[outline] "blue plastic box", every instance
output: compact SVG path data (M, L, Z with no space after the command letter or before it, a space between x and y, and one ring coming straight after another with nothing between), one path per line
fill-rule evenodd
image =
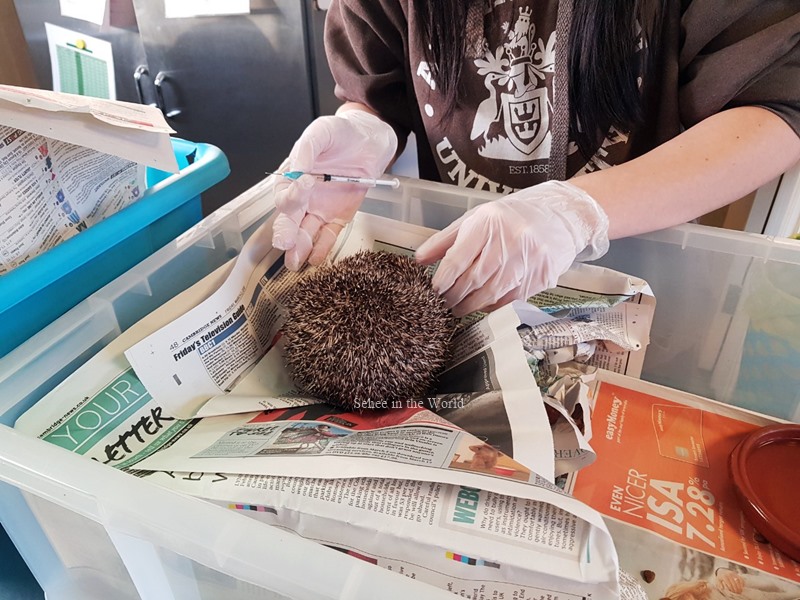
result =
M180 170L176 175L147 168L147 189L139 201L0 277L0 320L3 324L3 334L0 338L0 356L3 356L97 290L188 229L202 218L200 194L227 176L230 171L227 159L219 149L214 146L172 138L172 144Z

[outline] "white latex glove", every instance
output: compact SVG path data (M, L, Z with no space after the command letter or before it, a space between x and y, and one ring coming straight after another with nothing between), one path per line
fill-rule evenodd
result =
M364 185L333 182L319 182L309 175L304 175L294 181L280 176L275 186L275 201L278 213L273 226L273 246L286 251L285 262L288 269L298 271L307 261L313 265L319 265L329 253L343 227L353 218L369 188ZM305 173L326 174L378 178L385 170L394 156L397 148L397 137L392 127L370 113L356 109L339 112L336 116L317 117L305 130L295 144L288 158L281 166L281 171L301 171Z
M584 191L567 182L550 181L511 194L499 200L477 206L420 246L416 253L417 260L423 264L431 264L437 260L443 259L432 281L435 289L442 294L458 317L480 309L491 310L516 299L526 299L536 293L555 286L558 279L576 259L589 260L601 257L608 249L608 218L597 202Z

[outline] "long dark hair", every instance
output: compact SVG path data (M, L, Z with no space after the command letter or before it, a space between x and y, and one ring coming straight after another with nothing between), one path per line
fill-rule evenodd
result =
M643 119L643 103L638 78L651 64L656 46L664 0L574 0L573 14L569 46L570 139L576 142L581 153L588 160L596 150L611 125L627 132ZM443 95L449 112L457 103L461 69L466 50L465 32L469 0L412 0L424 35L430 45L425 54L433 75ZM640 41L644 43L642 51L638 53Z

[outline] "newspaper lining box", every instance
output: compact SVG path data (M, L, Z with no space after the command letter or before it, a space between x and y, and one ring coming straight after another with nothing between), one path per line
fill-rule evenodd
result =
M16 433L10 429L17 417L123 330L236 255L270 205L259 185L230 203L96 293L0 361L0 519L49 597L184 598L299 598L450 597L441 592L242 517L237 513L184 497ZM799 243L692 226L684 226L616 243L600 263L649 280L659 300L642 378L787 418L798 418L797 393L800 371L792 366L797 354L784 352L797 339L792 330L799 327L797 285L800 256ZM493 199L494 195L406 179L399 190L372 190L364 208L370 212L426 226L442 227L473 205Z
M222 152L215 146L172 138L172 144L180 169L180 173L172 174L147 168L147 190L137 202L6 274L0 278L0 318L4 324L4 334L0 340L0 358L85 298L202 219L200 194L226 177L229 172L227 160Z

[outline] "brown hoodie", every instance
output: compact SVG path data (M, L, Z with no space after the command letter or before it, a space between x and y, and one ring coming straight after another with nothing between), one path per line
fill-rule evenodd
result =
M562 95L567 74L562 72L558 39L564 28L563 4L556 1L493 0L483 20L483 48L468 53L462 72L463 94L457 108L443 120L443 103L422 52L422 38L410 0L333 0L326 22L325 43L339 99L367 104L395 128L402 144L410 131L416 133L421 177L481 189L506 192L548 180L548 172L559 178L589 172L639 156L712 114L735 106L762 105L782 117L800 136L800 0L668 0L654 66L642 77L646 117L643 125L633 131L610 130L600 148L587 163L571 142L567 147L564 117L553 97L554 77L557 89Z

